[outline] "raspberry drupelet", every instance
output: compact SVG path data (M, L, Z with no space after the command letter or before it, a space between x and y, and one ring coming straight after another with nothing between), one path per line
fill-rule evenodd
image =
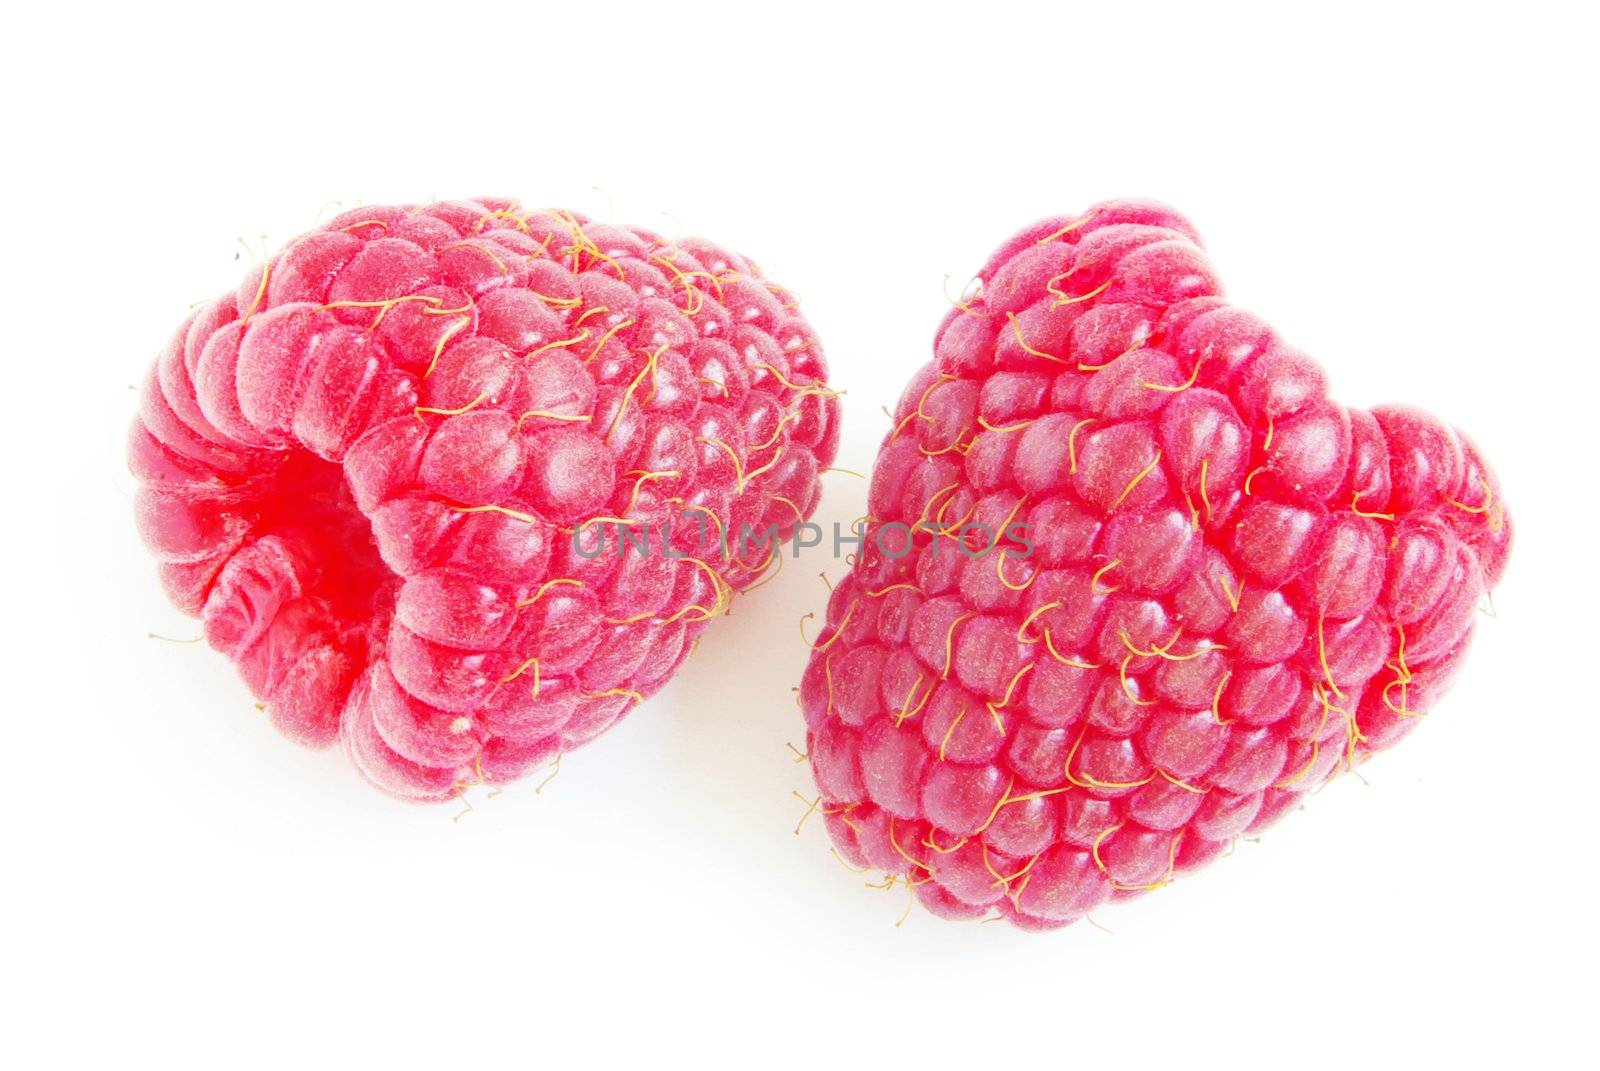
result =
M667 241L647 231L489 199L354 210L299 238L186 323L150 371L129 444L139 526L174 605L201 618L208 642L232 660L282 732L310 746L342 741L359 770L378 787L409 800L443 800L473 783L504 783L595 737L670 678L707 624L769 569L779 539L812 512L838 440L837 405L818 342L791 298L748 261L699 239Z
M864 551L834 592L800 689L818 804L842 856L907 883L932 913L959 919L996 913L1030 930L1068 925L1105 901L1156 888L1219 855L1236 836L1261 830L1316 787L1415 729L1463 661L1479 600L1502 574L1511 534L1497 481L1471 444L1429 416L1407 408L1348 409L1328 400L1322 371L1255 316L1228 305L1189 222L1161 205L1121 200L1032 226L1000 247L980 273L978 294L951 311L937 333L933 360L909 382L872 475Z

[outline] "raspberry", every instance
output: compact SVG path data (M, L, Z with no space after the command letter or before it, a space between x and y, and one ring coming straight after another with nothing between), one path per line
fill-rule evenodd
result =
M1068 925L1104 901L1153 889L1215 857L1237 836L1262 829L1330 777L1400 740L1443 691L1465 656L1478 600L1501 576L1511 536L1498 485L1473 446L1430 417L1409 409L1348 410L1327 399L1322 371L1254 316L1227 305L1190 223L1157 204L1119 201L1029 228L1002 246L980 273L980 295L950 312L935 338L935 358L910 381L874 469L864 545L851 573L835 587L800 690L820 811L842 856L905 882L934 914L963 919L994 911L1029 930Z
M481 781L503 783L596 736L669 679L711 619L766 571L775 540L734 538L745 528L782 537L813 509L838 440L837 407L818 344L791 300L747 261L699 239L668 242L644 230L593 223L570 212L521 210L506 200L358 209L296 240L230 293L195 312L151 369L130 441L131 467L142 482L136 516L174 604L202 619L207 640L232 660L282 732L311 746L341 739L358 768L377 786L405 799L438 800Z

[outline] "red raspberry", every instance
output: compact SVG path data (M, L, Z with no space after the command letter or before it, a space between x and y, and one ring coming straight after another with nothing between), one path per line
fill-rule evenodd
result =
M649 232L490 200L357 209L298 239L228 294L196 312L152 368L130 443L139 524L175 605L202 618L209 643L230 657L285 734L313 746L341 738L359 769L378 786L404 798L441 799L479 781L504 782L594 737L671 677L706 624L764 572L775 549L767 539L738 540L742 528L787 532L813 509L837 443L837 410L818 343L788 297L747 261L699 239L668 242Z
M1218 855L1236 835L1261 829L1337 772L1400 740L1443 691L1464 657L1479 599L1502 573L1511 535L1496 481L1472 446L1430 417L1408 409L1348 410L1327 399L1322 371L1254 316L1227 305L1189 222L1157 204L1110 201L1075 219L1047 219L1004 244L980 273L981 295L947 315L935 341L935 357L909 384L872 476L866 544L851 574L835 588L801 688L812 766L831 837L846 858L904 880L936 915L973 918L993 909L1025 929L1067 925L1104 901L1157 887Z

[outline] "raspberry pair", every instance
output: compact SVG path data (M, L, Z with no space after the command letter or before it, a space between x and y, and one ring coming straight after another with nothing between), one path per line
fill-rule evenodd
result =
M1328 400L1321 371L1257 319L1226 304L1189 223L1156 204L1110 201L1074 218L1045 221L1005 243L979 274L980 290L946 317L931 362L910 380L874 471L861 553L834 593L800 690L822 811L842 855L905 881L932 912L956 918L999 913L1031 929L1068 924L1103 901L1163 885L1414 727L1462 661L1479 599L1500 576L1511 536L1496 481L1470 444L1427 416L1406 409L1348 410ZM187 322L152 368L130 443L139 524L175 605L197 615L287 736L318 746L338 740L372 783L405 799L445 800L473 783L505 783L598 735L666 682L733 597L759 583L782 544L814 511L838 442L838 407L818 341L786 292L747 260L709 244L488 200L354 210L297 240Z

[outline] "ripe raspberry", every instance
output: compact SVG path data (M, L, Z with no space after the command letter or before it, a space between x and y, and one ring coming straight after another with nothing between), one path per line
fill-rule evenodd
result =
M1502 573L1511 535L1496 481L1472 446L1430 417L1408 409L1348 410L1326 399L1323 373L1253 316L1227 305L1189 222L1157 204L1110 201L1075 219L1049 219L1007 241L980 272L981 295L948 314L935 340L935 357L909 384L872 476L866 544L851 574L835 588L801 688L813 771L831 836L846 858L905 880L934 914L961 918L995 910L1025 929L1067 925L1107 899L1135 895L1217 856L1236 835L1261 829L1337 772L1400 740L1442 692L1464 657L1478 600Z
M472 782L504 782L596 736L673 675L705 625L766 570L775 549L767 539L737 540L742 527L786 533L813 508L837 443L837 408L817 341L789 298L748 262L700 239L668 242L649 232L490 200L357 209L298 239L228 294L195 313L152 368L129 446L140 526L175 605L201 617L209 643L230 657L283 732L312 746L341 740L371 782L406 799L444 799Z

